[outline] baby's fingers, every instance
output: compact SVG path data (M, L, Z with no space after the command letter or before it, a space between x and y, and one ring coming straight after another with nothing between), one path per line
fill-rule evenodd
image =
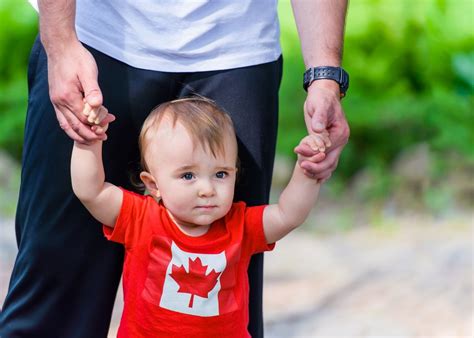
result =
M98 125L101 124L101 123L107 115L108 114L108 110L104 106L100 106L100 107L93 109L91 108L88 113L88 122L91 123Z
M101 106L98 110L97 115L94 121L95 124L99 125L105 118L108 114L108 109L103 106Z
M103 120L102 121L100 125L93 125L91 128L91 130L95 133L100 136L103 136L103 140L105 140L107 139L107 135L105 134L108 129L109 125L109 123L113 122L116 119L114 115L112 114L107 114Z
M109 112L101 122L100 125L102 126L106 124L108 124L116 120L116 119L115 115L114 115L110 113Z
M301 142L300 143L297 147L294 148L294 152L298 154L299 155L306 157L310 157L314 155L315 151L313 151L309 145L305 143Z
M314 135L316 136L311 138L314 145L316 145L317 149L320 152L325 152L326 148L326 145L323 138L318 136L319 135Z
M97 111L101 108L96 108L94 109L90 109L88 116L87 114L88 118L87 121L90 123L95 123L96 118L97 118L98 113Z
M330 140L328 131L326 130L324 130L320 135L324 143L326 148L332 147L331 146L332 144Z
M91 107L87 102L84 102L83 115L88 116L89 116L92 108Z
M323 152L327 149L326 148L323 138L318 134L314 134L306 136L301 143L307 144L313 151L314 152Z

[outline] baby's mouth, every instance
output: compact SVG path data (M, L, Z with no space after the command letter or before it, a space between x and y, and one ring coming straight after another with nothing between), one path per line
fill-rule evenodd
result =
M195 208L201 209L208 210L218 207L215 205L205 205L203 206L198 206Z

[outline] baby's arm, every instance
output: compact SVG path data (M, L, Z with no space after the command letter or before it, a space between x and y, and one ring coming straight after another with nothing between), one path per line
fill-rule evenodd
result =
M290 181L280 196L278 204L273 204L266 207L263 216L263 223L265 236L268 243L274 243L286 235L304 222L315 203L317 199L320 187L318 180L306 176L301 166L302 161L311 161L311 158L305 158L299 155L297 164L296 164ZM320 151L324 152L326 147L329 143L329 139L324 135L310 135L304 138L300 143L300 145L304 143L311 147L316 152Z
M104 224L110 226L114 225L122 204L123 193L119 188L112 184L105 182L105 176L102 159L102 141L97 141L88 145L75 142L73 148L71 162L71 177L73 190L76 195L96 220ZM93 130L98 133L102 133L106 131L107 126L99 127L94 126Z

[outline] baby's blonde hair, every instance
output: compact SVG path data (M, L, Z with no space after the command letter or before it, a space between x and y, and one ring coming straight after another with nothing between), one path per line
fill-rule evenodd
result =
M148 171L145 155L150 139L149 134L157 130L158 127L165 116L170 118L173 127L178 122L182 124L190 135L196 145L200 145L211 152L214 157L224 154L224 141L225 137L232 137L237 145L236 137L234 127L231 119L228 114L213 101L203 97L198 96L179 99L163 103L154 108L144 122L139 138L140 157L140 161L142 169Z

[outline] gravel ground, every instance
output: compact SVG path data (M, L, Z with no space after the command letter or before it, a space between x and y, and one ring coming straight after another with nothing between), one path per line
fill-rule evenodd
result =
M265 311L266 337L473 337L473 215L466 215L460 218L436 222L427 219L399 218L391 226L382 228L364 227L344 233L315 236L303 231L297 231L281 241L273 253L268 254L266 260Z

